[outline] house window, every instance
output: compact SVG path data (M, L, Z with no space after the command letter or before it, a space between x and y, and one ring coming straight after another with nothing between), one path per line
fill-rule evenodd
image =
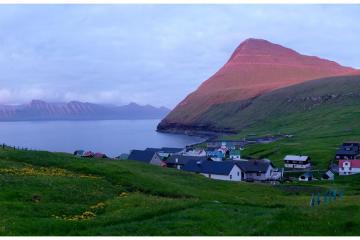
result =
M241 173L237 172L237 176L241 175L239 174Z
M230 175L230 179L232 179L232 175Z
M257 173L257 176L261 176L261 173Z

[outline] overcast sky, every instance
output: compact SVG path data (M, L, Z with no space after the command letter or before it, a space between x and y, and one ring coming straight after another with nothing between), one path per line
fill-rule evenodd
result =
M160 106L173 107L181 100L215 72L226 62L235 48L244 40L250 37L261 38L286 46L305 54L315 55L337 61L341 64L360 68L360 5L181 5L0 5L0 104L20 104L35 99L58 102L75 100L122 105L131 102Z

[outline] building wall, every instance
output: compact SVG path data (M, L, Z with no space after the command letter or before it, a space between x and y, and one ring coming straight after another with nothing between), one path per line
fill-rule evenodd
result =
M346 161L342 163L344 164L343 165L339 167L339 175L346 175L359 174L360 172L360 168L357 168L351 167L351 163L350 161ZM348 163L348 165L345 164Z
M241 156L239 155L230 155L230 158L234 160L241 160Z
M158 155L156 154L155 154L150 162L150 164L161 166L162 165L162 161Z
M245 178L246 176L246 179L250 180L263 181L270 180L271 178L271 176L274 170L273 167L269 166L266 172L264 173L259 173L261 174L255 173L246 173Z
M230 175L224 175L210 174L200 173L204 176L213 179L221 180L232 181L242 181L241 178L241 171L235 164L234 166L229 174ZM230 177L231 175L231 179Z
M304 164L298 164L286 163L284 164L285 168L296 168L301 169L308 168L312 165L310 163Z
M336 157L336 159L356 159L356 155L343 155L337 154Z
M199 152L197 151L190 151L182 154L185 156L207 156L206 152L204 151Z

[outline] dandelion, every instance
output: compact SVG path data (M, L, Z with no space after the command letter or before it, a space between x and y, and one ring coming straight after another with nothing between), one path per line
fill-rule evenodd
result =
M96 214L90 211L86 211L79 215L75 215L71 216L62 215L62 217L56 216L54 217L57 219L61 219L67 221L75 221L90 220L96 217Z
M128 193L124 192L123 192L119 194L119 197L127 197L128 195Z
M97 203L96 205L90 206L90 209L101 209L105 207L105 203L101 202Z
M77 174L67 170L59 168L47 168L43 167L37 168L27 167L23 167L25 168L0 168L0 173L16 175L25 176L50 176L71 177L76 177L85 178L98 179L102 177L100 177L91 175L81 174Z

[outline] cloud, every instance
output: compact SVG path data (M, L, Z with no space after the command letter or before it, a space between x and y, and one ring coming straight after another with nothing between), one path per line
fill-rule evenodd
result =
M194 90L224 64L239 43L249 37L263 38L289 47L303 53L328 58L350 66L359 66L360 25L354 23L359 22L360 5L290 5L0 5L0 103L22 103L35 98L51 101L67 101L74 100L120 104L131 102L147 103L159 106L173 107L189 93Z

